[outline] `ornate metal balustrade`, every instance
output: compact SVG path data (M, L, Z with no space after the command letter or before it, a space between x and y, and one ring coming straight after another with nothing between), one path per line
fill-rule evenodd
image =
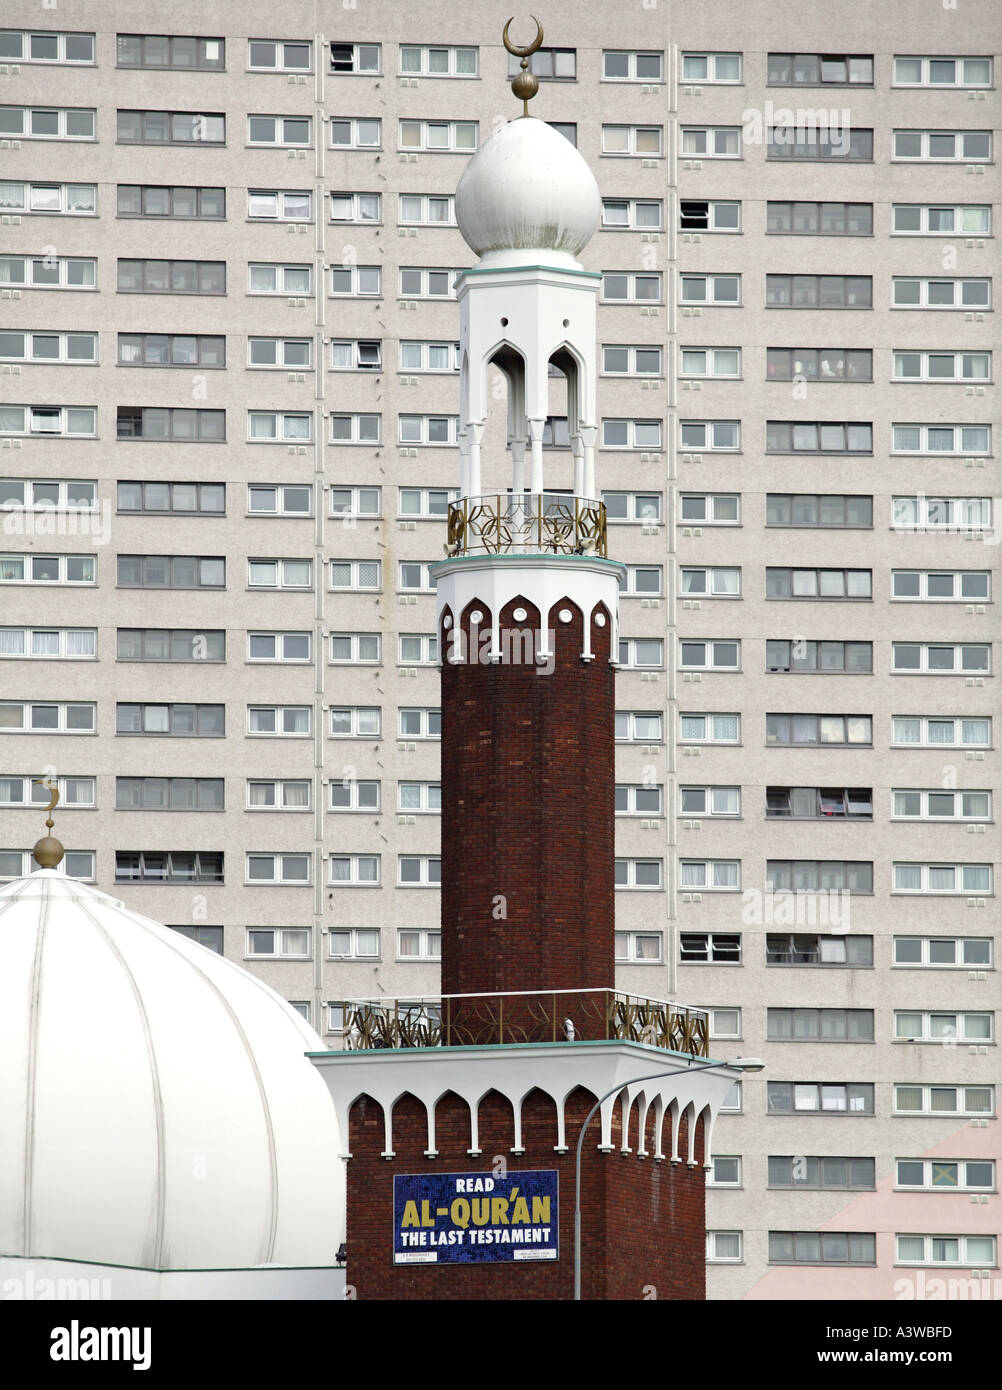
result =
M343 1001L332 1006L341 1012L345 1050L420 1048L607 1040L632 1041L698 1057L708 1057L708 1012L672 1001L654 1000L610 990L597 990L448 995L418 998L389 998Z
M601 501L551 493L517 493L461 498L449 506L447 552L450 556L480 553L555 553L607 556L607 522L605 506Z

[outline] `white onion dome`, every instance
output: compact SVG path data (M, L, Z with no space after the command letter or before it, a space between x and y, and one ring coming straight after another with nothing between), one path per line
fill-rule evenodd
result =
M470 249L492 264L524 262L524 253L516 258L507 253L533 251L545 253L550 264L577 264L576 258L598 226L601 204L597 182L583 157L567 139L546 122L525 115L501 127L469 161L456 187L455 204L457 223Z
M0 890L0 1255L62 1258L160 1270L332 1264L341 1232L343 1182L335 1112L325 1083L304 1054L325 1046L299 1014L268 986L232 962L54 869L43 869Z

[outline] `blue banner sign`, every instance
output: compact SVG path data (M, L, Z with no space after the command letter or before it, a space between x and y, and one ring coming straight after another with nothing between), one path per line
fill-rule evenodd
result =
M559 1259L558 1174L556 1170L509 1172L502 1178L483 1172L442 1174L398 1175L394 1177L394 1264L486 1263Z

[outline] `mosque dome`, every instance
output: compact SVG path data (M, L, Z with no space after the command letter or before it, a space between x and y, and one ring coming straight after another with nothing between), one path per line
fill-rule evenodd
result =
M334 1109L325 1083L304 1054L325 1049L319 1037L278 994L242 968L106 895L53 869L43 869L0 890L0 938L4 962L0 977L0 1255L61 1258L159 1270L332 1265L341 1231L343 1177Z
M524 115L501 127L469 161L456 187L455 204L458 226L468 246L490 264L517 263L527 250L545 253L550 263L572 265L598 226L601 204L597 182L583 157L567 139L546 122ZM517 258L505 253L522 252Z

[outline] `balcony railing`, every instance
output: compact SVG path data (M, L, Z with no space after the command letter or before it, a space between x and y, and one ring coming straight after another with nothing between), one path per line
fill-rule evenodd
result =
M698 1057L708 1056L708 1011L671 1001L655 1000L606 989L447 995L416 998L383 998L333 1002L332 1009L339 1012L345 1050L359 1050L554 1043L606 1040L632 1041Z
M598 500L548 493L516 493L461 498L448 506L448 555L519 553L570 554L607 556L607 522L605 505Z

